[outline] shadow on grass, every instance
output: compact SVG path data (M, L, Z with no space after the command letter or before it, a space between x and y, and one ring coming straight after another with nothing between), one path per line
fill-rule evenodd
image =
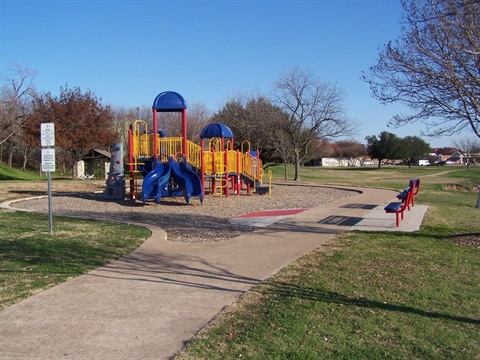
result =
M365 298L353 298L337 293L309 287L275 281L266 281L267 289L256 290L261 293L269 295L279 295L282 297L300 298L306 300L345 305L373 309L398 312L433 318L449 320L453 321L478 325L480 324L480 320L477 319L423 310L409 306L385 303L373 300L369 300Z

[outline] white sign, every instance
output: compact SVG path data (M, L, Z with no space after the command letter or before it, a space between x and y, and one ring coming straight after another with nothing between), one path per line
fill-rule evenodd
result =
M41 147L53 147L55 144L55 138L54 123L42 123L41 126Z
M41 153L42 161L41 159L42 168L42 172L55 172L55 149L43 149L42 148Z

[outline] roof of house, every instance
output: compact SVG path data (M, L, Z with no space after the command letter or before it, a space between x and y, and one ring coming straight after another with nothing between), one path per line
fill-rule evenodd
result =
M451 155L456 152L460 152L460 150L456 148L446 147L442 148L434 148L432 149L433 153L437 154L438 155Z
M87 154L82 157L82 160L99 159L103 159L105 158L109 160L111 159L111 153L108 151L103 150L99 149L91 149Z

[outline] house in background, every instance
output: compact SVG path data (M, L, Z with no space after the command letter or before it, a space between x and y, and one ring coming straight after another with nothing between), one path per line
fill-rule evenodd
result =
M361 163L361 159L340 158L337 158L325 157L321 159L321 166L326 167L352 167L361 166L362 162Z
M455 148L446 147L444 148L436 148L432 149L432 153L431 156L435 158L435 163L458 164L464 164L464 157L462 153L459 149Z
M110 166L111 154L109 151L97 149L91 149L87 154L86 153L78 163L77 161L77 170L78 178L88 178L107 179L109 171Z

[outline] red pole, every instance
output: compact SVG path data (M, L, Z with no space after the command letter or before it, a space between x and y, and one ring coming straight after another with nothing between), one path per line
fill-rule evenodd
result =
M158 151L157 132L157 113L156 109L153 109L153 143L154 141L153 150L153 154L154 158L157 158L158 156L159 151Z
M260 183L261 178L260 180L260 157L259 152L261 151L257 150L256 152L257 164L257 179ZM262 184L259 185L262 186Z
M183 139L182 140L183 153L188 159L187 146L187 126L186 109L183 109L182 112L182 135Z
M135 173L135 169L133 161L133 126L134 125L130 124L128 135L129 153L129 158L130 180L130 199L134 201L136 196L135 191L134 181Z
M229 195L229 181L228 162L228 149L225 148L225 141L223 137L221 139L221 147L224 151L224 156L225 176L225 196L228 197Z
M203 196L205 196L205 168L204 149L204 141L202 138L200 142L201 149L200 153L201 157L200 162L201 160L201 179Z

